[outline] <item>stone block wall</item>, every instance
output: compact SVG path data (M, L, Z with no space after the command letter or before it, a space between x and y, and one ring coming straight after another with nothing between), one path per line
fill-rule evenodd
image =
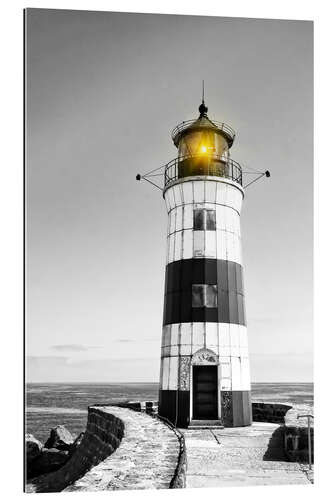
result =
M262 422L280 423L284 423L284 417L288 410L289 410L293 407L286 404L278 403L252 402L252 407L253 421ZM158 411L158 401L129 401L131 402L122 403L117 406L131 409L135 411L142 412L155 415Z
M134 411L143 412L154 415L157 414L158 410L158 402L156 401L128 401L130 402L116 404L118 405L117 406L124 408L128 408L134 410Z
M280 403L252 402L252 407L253 421L257 422L284 423L284 418L286 414L292 407L292 406Z
M113 414L104 412L97 408L93 407L88 409L88 417L86 430L81 443L74 454L62 468L54 472L37 477L28 482L26 489L27 492L57 492L62 490L81 477L92 467L96 465L112 454L119 446L124 434L124 422Z
M176 487L171 484L174 480L178 468L180 452L179 440L176 432L163 422L144 413L135 412L129 409L114 407L102 407L102 412L110 412L121 418L125 424L125 432L120 446L112 455L86 473L83 477L67 487L65 491L96 491L132 489L158 489Z
M26 492L92 491L99 491L123 489L140 489L179 488L185 486L186 455L177 431L165 423L142 412L138 413L126 408L94 406L88 409L88 418L86 431L81 443L74 454L62 468L52 473L37 477L28 482Z

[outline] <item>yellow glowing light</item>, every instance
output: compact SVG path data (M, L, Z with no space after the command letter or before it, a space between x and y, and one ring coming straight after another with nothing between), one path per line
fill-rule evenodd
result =
M201 150L203 153L207 152L207 147L205 146L201 146Z

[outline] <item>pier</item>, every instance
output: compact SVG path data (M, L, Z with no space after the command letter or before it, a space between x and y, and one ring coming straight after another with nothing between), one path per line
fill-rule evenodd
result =
M187 463L186 488L236 486L307 484L312 483L313 477L309 472L307 465L294 462L287 461L284 451L282 427L278 424L262 422L254 422L251 427L200 429L189 429L183 430L187 453Z

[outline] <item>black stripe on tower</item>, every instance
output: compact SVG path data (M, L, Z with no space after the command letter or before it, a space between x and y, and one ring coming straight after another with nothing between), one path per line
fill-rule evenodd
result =
M231 261L216 259L186 259L173 262L166 266L164 310L163 324L191 322L211 322L230 323L244 325L246 324L244 303L243 270L241 265ZM192 288L194 284L217 285L217 307L192 307Z
M221 421L225 427L235 427L252 425L251 391L221 391ZM190 420L190 391L159 390L159 405L158 414L166 418L175 425L181 427L188 427Z
M221 391L221 408L222 422L225 427L230 427L247 426L252 424L252 414L251 395L251 391Z
M158 414L166 418L176 426L184 427L188 427L190 420L189 416L190 414L190 391L164 390L159 390L159 403Z

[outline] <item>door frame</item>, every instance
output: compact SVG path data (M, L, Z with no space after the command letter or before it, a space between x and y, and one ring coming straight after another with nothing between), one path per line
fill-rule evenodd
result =
M214 420L218 419L218 366L211 364L209 365L192 365L193 381L192 391L193 403L192 408L193 418L196 420ZM213 415L208 416L200 418L198 415L200 404L197 400L196 396L198 395L198 382L199 372L204 373L207 369L211 372L212 379L210 379L210 383L214 382L214 388L206 394L211 396L211 402L214 403L212 410ZM195 385L195 380L194 373L196 372L197 383ZM214 401L212 396L214 395Z
M190 422L193 418L193 403L194 405L193 396L193 366L210 366L214 365L217 366L217 411L218 419L221 420L221 392L220 388L221 372L221 366L219 362L219 358L217 354L213 351L206 348L202 348L193 354L191 361L190 374Z

